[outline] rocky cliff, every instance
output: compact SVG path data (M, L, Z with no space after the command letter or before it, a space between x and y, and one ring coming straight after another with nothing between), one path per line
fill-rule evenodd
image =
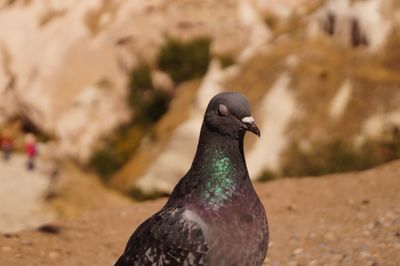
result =
M400 156L398 128L400 124L398 104L400 80L398 76L399 66L395 62L398 55L394 47L399 46L399 6L393 1L307 1L308 5L294 5L286 12L276 6L265 7L262 1L253 3L251 13L242 2L239 15L247 14L256 21L254 17L263 18L265 38L247 46L238 57L237 64L224 70L213 63L192 99L192 105L189 116L166 137L164 133L156 139L163 139L168 143L160 145L150 140L142 144L141 151L113 178L113 184L122 189L134 186L146 194L158 192L168 193L189 167L194 153L203 112L208 99L217 92L227 90L241 91L250 98L262 134L259 140L249 137L247 148L248 167L252 178L273 178L278 175L316 175L331 172L362 169ZM167 123L171 116L167 114L159 124ZM291 5L284 3L285 8ZM142 167L136 166L139 161Z
M213 94L226 90L241 91L249 97L263 136L259 139L249 138L246 146L249 169L253 178L271 178L277 175L323 174L322 170L341 171L362 168L400 156L398 148L400 65L398 48L400 44L400 7L396 0L376 0L362 1L340 0L264 1L260 0L184 1L150 0L114 1L89 0L85 1L16 0L0 2L0 125L14 119L24 119L56 140L57 146L63 156L75 158L85 164L100 141L136 114L126 104L131 70L144 62L150 66L153 86L169 90L174 96L168 111L154 126L144 138L130 160L110 181L114 186L127 191L168 193L179 178L189 167L195 147L205 105ZM160 47L172 36L180 40L188 40L200 36L208 36L211 41L211 54L229 54L235 63L224 69L217 60L212 60L204 79L173 85L170 77L156 67ZM337 170L336 160L355 162ZM360 154L372 155L361 158Z
M83 161L87 160L98 140L129 119L129 114L126 104L127 85L129 81L129 72L140 61L152 61L166 37L171 35L187 38L194 36L205 35L213 37L213 49L237 50L246 43L247 31L236 18L236 1L207 2L179 1L103 1L99 0L83 1L37 1L3 1L0 6L0 124L4 123L15 117L24 117L45 133L55 136L63 153Z

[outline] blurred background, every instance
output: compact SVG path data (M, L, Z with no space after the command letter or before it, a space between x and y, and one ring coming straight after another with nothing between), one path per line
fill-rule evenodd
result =
M0 164L0 232L13 232L61 219L75 217L87 211L99 208L110 201L141 200L167 195L190 166L196 147L204 110L211 97L221 91L238 91L248 96L256 122L261 130L261 139L247 135L245 147L251 178L263 182L288 177L316 176L367 169L400 158L400 0L238 0L203 1L183 0L0 0L0 125L2 156Z

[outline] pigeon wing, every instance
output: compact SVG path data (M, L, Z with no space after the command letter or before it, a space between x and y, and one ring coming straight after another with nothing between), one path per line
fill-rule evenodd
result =
M165 208L151 217L139 226L129 240L125 250L123 254L116 263L115 266L137 266L155 265L159 266L164 265L188 265L204 265L206 262L206 256L208 248L201 226L195 219L190 219L187 214L192 212L183 208Z

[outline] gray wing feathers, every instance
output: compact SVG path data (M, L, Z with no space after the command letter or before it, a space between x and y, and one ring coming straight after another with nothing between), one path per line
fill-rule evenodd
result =
M208 248L201 226L195 221L184 216L185 208L165 208L151 217L138 227L129 240L123 255L122 255L114 266L143 266L150 265L154 266L171 265L204 265L206 262L206 256Z

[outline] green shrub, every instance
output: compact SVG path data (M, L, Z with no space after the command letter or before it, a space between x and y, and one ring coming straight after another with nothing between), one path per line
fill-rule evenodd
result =
M107 146L95 151L90 160L89 165L96 173L98 173L103 182L107 182L110 176L118 170L121 165L120 159L116 153L115 155L115 150L109 145L107 145Z
M121 168L133 155L146 133L151 132L149 128L141 126L140 124L127 124L117 129L106 142L106 144L98 148L93 154L89 162L89 167L96 172L105 183L108 182L109 178Z
M278 174L273 171L266 169L264 169L263 173L261 175L258 179L260 182L266 182L274 180L278 178L279 177Z
M219 61L221 64L222 68L226 68L234 64L235 62L234 58L231 55L227 54L220 54L222 55L217 55L216 57Z
M135 118L135 122L143 125L147 125L151 126L156 122L167 112L171 98L168 94L162 91L153 91L149 95L148 99L143 99L141 103L137 107L137 114Z
M210 60L210 38L202 38L197 38L187 42L182 42L175 39L168 39L164 46L161 48L158 60L158 64L159 68L169 74L176 83L201 77L206 73Z
M303 151L297 143L292 143L287 150L283 161L282 172L283 176L316 176L328 174L362 170L367 169L392 160L400 158L400 138L396 137L387 139L366 142L360 147L355 147L350 141L340 140L334 140L326 142L322 142L314 144L314 149L310 151Z
M143 138L151 131L151 127L157 122L168 109L171 98L166 92L155 90L152 85L150 67L146 64L142 64L131 71L127 101L133 113L133 119L128 123L120 127L110 136L105 145L99 148L92 156L89 162L89 166L98 174L104 182L107 182L111 176L121 168L133 155Z
M149 66L146 64L141 64L131 72L131 78L129 88L128 103L135 115L134 123L137 123L143 125L151 125L159 119L168 109L169 103L171 99L170 95L163 91L155 90L152 83L151 78L151 74Z
M141 64L131 71L130 78L129 86L128 103L132 110L135 110L140 103L144 95L148 91L153 90L153 84L152 86L150 67L146 64Z

